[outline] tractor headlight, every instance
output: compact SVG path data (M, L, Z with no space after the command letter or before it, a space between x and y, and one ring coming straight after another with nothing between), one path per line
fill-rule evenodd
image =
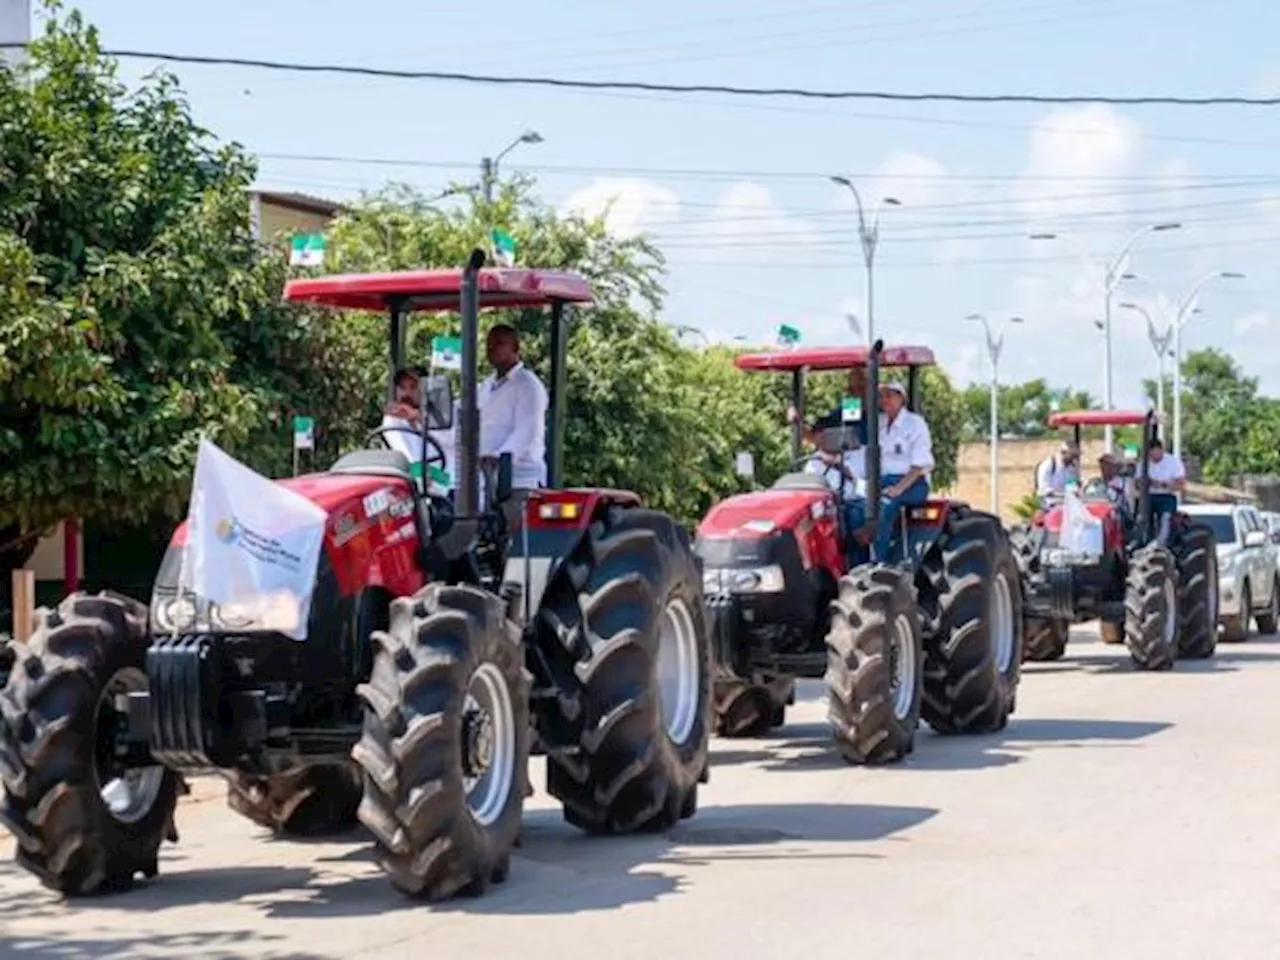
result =
M752 568L709 568L704 571L704 593L781 593L785 587L785 578L781 567L776 564Z
M158 633L189 632L196 624L199 618L199 611L194 598L189 594L179 595L157 594L153 596L151 612L153 624Z
M190 593L180 594L158 593L153 596L151 608L153 631L158 634L185 633L200 633L214 631L247 632L281 632L292 633L298 625L298 604L291 594L269 595L247 602L219 604L201 599Z

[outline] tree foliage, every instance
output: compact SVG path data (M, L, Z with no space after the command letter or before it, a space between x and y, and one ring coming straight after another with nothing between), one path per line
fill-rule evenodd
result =
M1046 425L1050 413L1065 410L1088 409L1096 405L1089 393L1084 390L1051 388L1042 377L1021 383L1000 385L997 402L997 423L1000 436L1018 438L1038 438L1054 432ZM962 438L967 441L988 439L990 432L990 387L986 384L975 383L965 388L962 395L964 411Z

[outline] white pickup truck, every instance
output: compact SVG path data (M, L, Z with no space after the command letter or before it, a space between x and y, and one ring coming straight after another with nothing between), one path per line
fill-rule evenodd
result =
M1213 530L1217 544L1220 596L1219 616L1224 640L1242 641L1247 638L1251 622L1255 620L1260 634L1276 633L1280 616L1280 549L1273 541L1266 523L1255 508L1243 505L1193 504L1180 507L1197 524L1206 526Z

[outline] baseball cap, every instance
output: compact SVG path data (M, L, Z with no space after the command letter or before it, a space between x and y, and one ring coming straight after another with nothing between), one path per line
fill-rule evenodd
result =
M886 390L894 392L905 398L907 397L907 391L904 385L897 381L890 380L883 382L879 385L879 390Z

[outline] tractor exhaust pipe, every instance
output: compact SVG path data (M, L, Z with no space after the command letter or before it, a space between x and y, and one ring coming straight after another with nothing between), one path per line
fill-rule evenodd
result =
M1135 467L1138 497L1138 544L1145 544L1153 536L1151 509L1151 484L1148 461L1150 443L1155 438L1157 429L1154 412L1149 411L1144 421L1143 436Z
M865 462L867 477L867 521L873 530L877 529L881 508L881 455L879 437L879 386L880 360L884 344L882 340L876 340L869 350L867 368L867 395L864 402L864 413L867 439ZM877 562L882 558L875 557L873 552L872 561Z
M460 303L461 363L460 442L457 494L457 512L460 517L470 518L478 516L479 486L479 422L477 401L478 385L478 325L479 307L478 274L485 261L483 250L473 249L462 275Z

